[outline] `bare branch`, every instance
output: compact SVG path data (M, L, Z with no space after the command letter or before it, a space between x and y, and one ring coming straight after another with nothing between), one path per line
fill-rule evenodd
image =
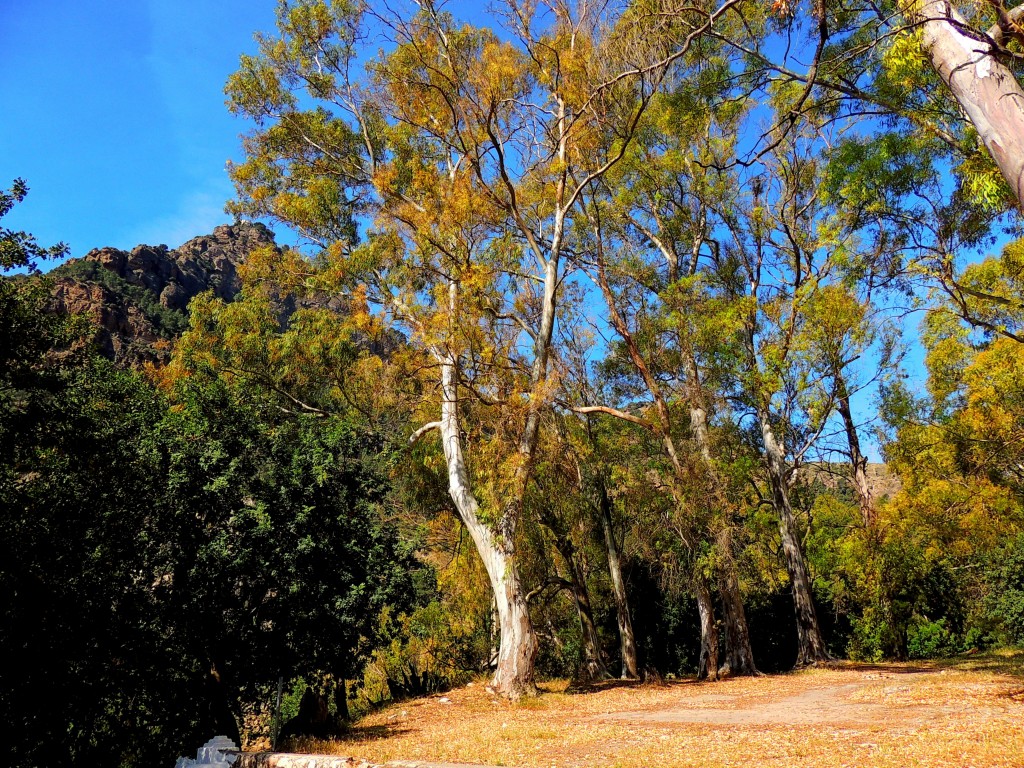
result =
M412 445L416 443L421 437L429 432L440 428L442 425L441 421L434 421L425 424L413 432L409 440L409 444Z

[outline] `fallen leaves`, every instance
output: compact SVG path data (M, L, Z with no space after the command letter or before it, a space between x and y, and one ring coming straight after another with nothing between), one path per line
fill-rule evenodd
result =
M910 765L945 766L1021 766L1024 762L1024 652L934 664L874 666L847 664L789 674L702 683L686 680L655 686L614 684L584 693L568 693L565 680L541 684L542 696L516 705L492 697L482 683L447 693L452 705L421 708L408 718L409 703L366 717L344 741L307 745L311 750L363 756L379 762L408 759L544 768L557 764L561 768L668 766L762 766L828 768L845 765L895 768Z

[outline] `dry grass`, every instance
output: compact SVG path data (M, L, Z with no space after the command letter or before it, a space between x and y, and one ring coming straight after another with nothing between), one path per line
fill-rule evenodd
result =
M1024 652L1017 651L933 663L872 665L845 663L783 675L709 683L681 681L659 686L613 684L584 693L568 693L565 681L542 684L542 696L513 705L489 695L482 682L449 692L447 704L435 697L401 703L363 719L343 741L307 744L307 751L354 755L380 762L397 759L487 764L531 768L602 766L822 766L1024 766Z

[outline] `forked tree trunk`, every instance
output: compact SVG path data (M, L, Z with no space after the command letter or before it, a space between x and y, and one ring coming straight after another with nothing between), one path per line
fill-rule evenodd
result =
M911 20L920 24L923 36L922 45L939 77L944 81L983 142L1016 197L1018 207L1024 210L1024 92L1011 70L994 55L992 46L978 35L972 35L970 27L949 0L924 0L918 3L907 3Z
M732 548L731 533L728 528L722 528L717 537L717 542L721 557L718 571L720 592L725 633L724 658L719 671L719 677L751 675L758 675L754 661Z
M735 564L732 553L731 536L728 527L724 527L717 536L721 559L718 569L718 578L725 632L725 657L719 671L719 677L734 675L756 675L757 671L754 662ZM701 455L711 472L713 465L707 411L702 402L701 386L696 361L691 355L688 361L692 382L690 415L691 427Z
M697 601L701 628L701 648L698 669L698 680L718 680L718 653L719 637L718 630L715 620L711 595L703 576L696 575L694 579L694 593Z
M621 675L622 679L639 679L639 671L635 638L631 618L631 612L621 567L621 558L618 543L614 534L611 512L611 502L602 478L599 482L599 509L607 556L610 577L615 600L619 634L622 666Z
M828 655L820 629L812 596L810 581L800 543L789 495L784 452L771 429L767 413L758 413L766 455L766 461L775 509L779 517L779 527L787 569L792 589L798 635L797 666L807 666L828 660Z
M580 678L588 682L606 680L612 677L605 663L599 636L595 622L587 588L577 568L573 566L573 570L574 598L581 626L581 630L583 658L583 667Z
M583 682L606 680L611 677L604 659L600 639L594 619L586 581L579 563L576 549L565 531L559 530L559 526L547 525L554 537L554 545L565 562L570 577L569 582L581 627L582 655L582 668L578 678Z
M449 492L461 519L467 529L482 560L490 581L499 618L500 632L498 659L492 685L499 694L513 699L536 694L535 675L535 660L538 649L537 637L531 622L512 541L515 533L513 521L506 521L498 533L480 519L478 503L472 491L463 452L458 413L456 360L450 355L441 355L442 413L440 428L448 472Z
M873 526L875 514L873 493L866 472L867 458L862 452L856 427L852 414L847 386L844 378L840 373L837 377L837 408L842 418L847 437L851 466L850 483L857 498L864 525L870 530Z

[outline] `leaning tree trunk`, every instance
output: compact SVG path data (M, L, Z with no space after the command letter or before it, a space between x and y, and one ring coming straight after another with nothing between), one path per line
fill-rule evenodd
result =
M472 491L463 452L458 416L456 360L450 355L441 355L442 413L440 428L448 471L449 491L460 517L467 529L482 560L490 581L499 618L500 636L498 657L492 685L499 694L513 699L536 694L535 663L538 647L536 636L530 617L513 545L514 527L509 520L496 531L480 520L478 503Z
M601 647L600 639L594 619L588 591L584 582L578 580L578 576L575 572L573 576L574 588L574 598L581 627L583 646L583 668L580 678L588 682L606 680L612 677L605 663Z
M703 576L695 574L694 583L694 591L698 606L701 630L701 648L698 669L698 680L718 680L718 653L719 637L718 630L715 620L711 595Z
M568 537L567 533L558 526L547 525L554 537L555 547L565 562L570 577L568 585L571 589L581 628L583 664L579 677L581 682L608 680L611 676L605 663L599 636L594 618L586 581L578 561L576 548Z
M719 677L753 675L758 674L754 661L746 619L733 555L730 529L726 527L719 532L717 541L721 556L718 573L725 637L725 656L719 672Z
M940 78L944 81L985 145L1016 198L1018 207L1024 210L1024 92L1010 69L997 57L991 44L973 31L949 0L925 0L909 4L908 16L921 27L923 48Z
M855 423L852 416L849 395L845 380L841 374L837 374L837 408L842 418L846 432L851 464L851 472L850 483L858 500L859 507L865 527L870 530L874 522L874 498L867 476L867 458L862 452Z
M772 431L767 414L762 412L759 417L766 455L766 461L774 505L779 518L779 529L788 573L792 589L798 634L797 666L806 666L828 660L828 655L820 629L812 597L810 581L798 536L795 519L789 497L784 451Z
M610 578L614 594L619 631L622 666L621 675L622 679L639 679L639 671L635 638L631 618L631 612L621 567L621 558L618 543L615 537L612 523L611 504L603 478L599 480L599 510L606 549Z

